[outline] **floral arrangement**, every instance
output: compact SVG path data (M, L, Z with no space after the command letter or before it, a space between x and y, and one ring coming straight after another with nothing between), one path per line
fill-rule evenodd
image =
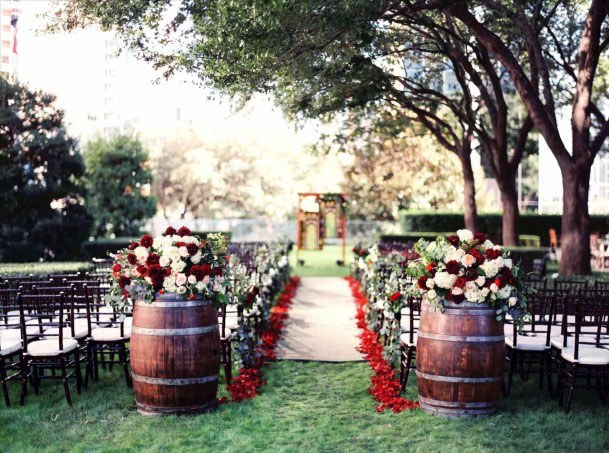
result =
M173 293L189 298L194 298L198 295L210 298L218 305L226 302L226 288L230 279L226 278L227 240L223 234L209 234L205 240L193 235L188 228L182 227L177 230L170 226L163 235L154 238L146 233L139 241L132 242L127 249L120 250L115 256L115 263L112 269L113 282L111 290L107 296L107 301L121 309L137 300L152 302L156 294Z
M520 269L514 264L507 251L491 242L484 233L474 233L464 228L448 238L440 237L430 242L421 239L414 246L420 257L409 264L407 273L416 279L411 290L413 294L422 296L434 306L441 309L446 301L459 304L464 301L483 304L497 309L497 319L502 320L507 312L517 321L521 322L525 315L526 303L524 288L520 278Z

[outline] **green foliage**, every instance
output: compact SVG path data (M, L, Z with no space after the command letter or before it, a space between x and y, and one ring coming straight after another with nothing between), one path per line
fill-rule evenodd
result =
M63 125L64 113L54 105L55 97L51 94L30 90L25 86L9 83L0 77L0 261L34 261L40 259L71 259L79 256L80 245L87 236L92 220L82 204L84 165L75 140L68 136Z
M95 235L104 236L114 235L119 236L138 235L141 224L156 213L156 199L149 195L152 173L148 165L149 154L138 138L126 135L117 135L110 139L97 138L87 143L84 150L88 191L87 205L95 220L93 231Z
M12 276L31 275L45 277L49 274L61 274L74 273L84 271L90 271L94 270L93 263L89 262L33 262L29 263L0 263L0 281L2 280L2 276Z
M84 242L82 245L83 254L89 258L104 258L108 257L108 253L115 253L119 250L128 247L131 242L139 240L139 237L118 237L116 238L103 238Z
M431 231L455 231L464 228L463 216L459 213L406 211L401 214L401 224L404 232ZM535 235L540 237L541 246L545 247L549 246L549 229L555 229L559 235L561 231L561 215L522 214L519 218L518 227L519 232L525 235ZM502 220L500 214L479 214L479 230L486 233L492 241L498 243L501 237L501 224ZM590 216L590 230L606 235L609 231L609 216Z

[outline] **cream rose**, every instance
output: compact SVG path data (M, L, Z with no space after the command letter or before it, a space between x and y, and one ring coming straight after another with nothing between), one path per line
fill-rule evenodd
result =
M176 276L175 282L176 280L176 285L181 286L186 284L187 280L186 274L180 273Z
M458 235L460 241L465 242L473 240L474 235L473 234L470 230L464 229L462 229L457 231L457 237Z
M476 263L476 258L469 254L465 254L461 260L461 263L466 267L470 267Z

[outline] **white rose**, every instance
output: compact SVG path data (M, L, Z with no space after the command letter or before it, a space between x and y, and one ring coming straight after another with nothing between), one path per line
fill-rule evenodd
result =
M426 287L430 289L433 289L435 285L435 283L433 279L427 279L426 282Z
M437 272L433 279L436 285L441 288L447 289L451 288L454 284L456 280L457 276L450 274L447 272L441 271L443 272Z
M513 265L512 259L508 258L507 258L503 260L503 265L511 269Z
M485 287L480 290L481 294L482 295L486 298L490 292L490 289Z
M194 275L190 275L187 280L189 284L195 284L196 282L197 281L195 276Z
M186 274L180 273L176 276L175 283L176 281L176 285L181 286L186 284L187 280Z
M173 285L169 285L165 286L164 287L167 292L174 293L176 292L177 288L174 283Z
M201 251L197 251L197 252L195 255L191 256L191 261L193 264L197 264L200 263L202 256Z
M173 261L181 259L180 258L180 256L178 248L173 246L169 246L171 247L167 247L164 251L164 254L170 259Z
M159 265L162 267L168 267L170 264L171 260L166 256L161 256L159 260Z
M483 286L486 280L483 276L478 276L480 277L476 278L475 282L479 287Z
M490 291L494 292L493 293L497 292L499 288L497 284L493 283L490 286Z
M460 241L465 242L473 240L474 235L473 234L470 230L464 229L462 229L457 231L457 237L458 235Z
M497 274L498 270L495 260L489 260L491 261L486 261L480 265L480 269L482 269L486 276L490 278L495 276Z
M205 283L203 283L202 281L197 283L196 284L195 286L198 292L203 292L205 288Z
M185 286L178 286L176 292L179 294L185 294L187 290Z
M208 275L206 275L203 279L202 281L204 285L208 285L210 281L210 276Z
M485 249L490 249L494 247L494 245L491 241L487 239L482 245Z
M476 290L476 283L473 281L467 281L465 287L467 292L468 291L472 291Z
M434 289L427 291L426 295L428 299L428 300L432 300L436 298L437 296L437 294Z
M132 268L131 271L131 275L134 277L138 277L140 274L137 270L136 268Z
M179 273L183 271L187 264L182 261L174 261L171 265L172 272L173 271Z
M144 279L147 283L152 284L152 281L150 277L146 276Z
M165 245L166 241L165 243L164 237L160 236L153 238L153 248L157 250L158 250L162 249Z
M469 254L467 254L461 259L461 263L466 267L470 267L474 264L476 263L476 258L473 256Z
M466 300L470 302L477 302L480 296L480 292L476 289L472 291L467 291L464 293L465 295Z
M514 307L517 303L517 298L515 297L510 297L508 301L508 305L511 307Z
M164 278L164 287L176 286L175 285L175 279L173 276L169 276Z
M506 285L505 287L498 290L497 293L497 297L503 299L505 299L509 297L511 293L511 287L510 287Z
M139 261L144 261L146 260L148 256L148 252L146 248L141 246L139 246L135 248L134 253L135 254Z
M458 287L454 287L451 292L452 292L453 295L462 295L463 293L463 289Z
M186 246L182 246L177 250L179 250L179 254L181 257L185 257L189 256L189 254L188 250Z

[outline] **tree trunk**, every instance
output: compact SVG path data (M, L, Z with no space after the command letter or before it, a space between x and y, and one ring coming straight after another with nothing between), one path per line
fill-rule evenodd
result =
M589 184L591 166L585 163L580 165L574 165L567 169L562 169L563 187L563 204L562 227L560 238L561 255L560 264L560 273L565 276L582 275L587 275L591 273L590 232L590 218L588 208Z
M501 184L500 183L502 207L503 208L502 217L502 244L505 246L517 246L519 242L518 227L519 212L518 203L517 191L516 191L514 178L508 178L509 180Z
M474 175L471 162L471 151L460 153L459 157L462 165L464 188L464 221L465 227L471 231L476 232L478 231L478 218L475 195L476 193Z

